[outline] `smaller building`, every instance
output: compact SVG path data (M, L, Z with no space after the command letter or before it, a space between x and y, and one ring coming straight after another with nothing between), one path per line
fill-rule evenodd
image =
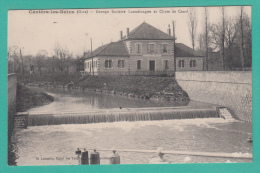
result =
M176 71L202 71L203 69L204 59L204 55L201 53L197 51L196 51L189 47L181 43L175 43L175 48L176 66Z

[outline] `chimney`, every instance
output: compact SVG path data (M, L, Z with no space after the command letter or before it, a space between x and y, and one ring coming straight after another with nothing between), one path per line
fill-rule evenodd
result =
M120 37L122 41L123 35L123 31L120 31Z
M172 35L171 34L170 24L169 23L167 31L168 35Z
M129 28L127 28L127 34L126 36L128 39L129 35Z

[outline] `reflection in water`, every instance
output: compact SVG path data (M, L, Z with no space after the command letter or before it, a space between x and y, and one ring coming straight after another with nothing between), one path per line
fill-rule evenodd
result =
M84 111L101 109L122 108L135 108L156 107L175 107L186 106L194 108L207 108L212 107L212 104L205 103L192 101L174 101L150 100L143 100L135 98L129 98L116 95L107 94L91 92L75 91L68 91L50 88L45 90L38 89L46 92L54 97L54 102L48 105L32 109L28 112L35 112L33 111L41 112L39 111L46 112L73 111Z

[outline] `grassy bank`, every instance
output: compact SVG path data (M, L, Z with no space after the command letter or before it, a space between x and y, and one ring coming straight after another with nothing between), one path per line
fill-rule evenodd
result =
M53 97L45 93L40 92L36 91L30 89L25 87L18 83L17 88L17 98L16 102L17 102L16 108L17 112L22 112L35 107L45 105L51 103L54 99Z
M71 74L65 73L53 73L55 74L46 73L44 74L40 75L39 74L29 75L18 75L18 82L21 83L26 83L24 84L33 83L43 83L47 82L52 84L55 85L64 85L72 81L73 82L79 81L80 77L78 73Z
M124 92L122 93L132 94L140 96L141 95L145 95L149 97L147 98L169 97L173 100L188 100L189 98L187 94L178 84L172 77L160 77L140 76L88 76L76 83L76 85L84 88L97 89L108 89L109 91Z
M189 100L187 93L180 87L173 77L137 76L86 76L82 77L77 74L68 74L62 73L60 74L50 74L34 75L18 76L18 81L25 84L34 83L39 84L48 83L53 86L61 85L65 85L72 82L76 85L73 86L78 86L83 88L94 89L106 89L110 91L120 92L133 95L138 97L140 96L144 96L147 98L164 98L168 100Z

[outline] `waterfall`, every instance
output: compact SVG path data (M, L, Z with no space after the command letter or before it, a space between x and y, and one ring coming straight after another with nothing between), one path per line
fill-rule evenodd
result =
M78 124L101 123L109 122L130 121L152 121L180 119L208 118L219 117L217 110L216 109L163 109L159 110L153 109L139 109L139 111L136 111L137 109L118 110L112 109L109 111L96 111L88 112L68 112L56 114L46 114L44 113L30 114L28 118L28 126L56 125L65 124Z

